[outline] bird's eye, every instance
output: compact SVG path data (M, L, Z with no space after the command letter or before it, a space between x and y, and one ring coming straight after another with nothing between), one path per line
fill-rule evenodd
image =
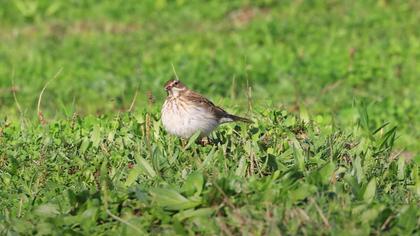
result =
M179 81L175 81L174 84L175 85L179 84Z

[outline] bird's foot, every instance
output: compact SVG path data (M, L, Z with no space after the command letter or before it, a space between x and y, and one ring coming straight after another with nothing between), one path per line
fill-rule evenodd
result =
M211 143L208 137L204 137L199 140L199 144L202 146L205 146Z

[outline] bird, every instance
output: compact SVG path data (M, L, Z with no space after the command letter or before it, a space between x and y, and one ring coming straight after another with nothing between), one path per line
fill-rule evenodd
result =
M254 123L249 119L234 115L227 112L200 94L189 89L178 79L171 79L165 83L164 87L167 93L167 97L161 109L161 120L164 128L169 134L186 139L199 132L201 138L205 138L215 129L220 125L224 123L234 122L238 121L248 123Z

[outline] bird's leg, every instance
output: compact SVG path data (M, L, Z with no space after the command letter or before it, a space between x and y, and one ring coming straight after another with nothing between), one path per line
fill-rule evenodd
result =
M181 138L181 140L180 138L182 148L185 148L187 144L187 141L186 140Z
M202 137L199 142L202 146L205 146L209 144L210 143L210 139L209 141L208 137Z

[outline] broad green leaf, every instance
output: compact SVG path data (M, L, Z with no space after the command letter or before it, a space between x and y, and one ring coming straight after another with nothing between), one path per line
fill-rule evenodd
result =
M357 156L355 160L354 161L353 167L356 175L357 181L358 183L362 183L362 182L364 179L365 178L360 156Z
M58 11L59 11L62 6L63 5L59 2L54 2L50 3L50 4L46 10L46 15L50 16L54 14Z
M366 189L363 189L362 185L357 182L357 178L354 176L348 173L346 173L344 177L344 179L351 187L352 192L356 197L358 199L362 200L363 198L363 194L365 190Z
M60 213L58 210L58 206L54 204L48 203L41 205L36 208L34 212L36 215L44 217L53 217L59 215Z
M289 195L293 203L294 202L299 201L304 199L310 196L317 191L317 190L316 186L304 183L300 185L295 189L289 191Z
M192 172L187 178L185 182L182 187L182 192L188 195L188 196L192 195L199 196L201 193L203 188L204 182L204 178L202 173L198 172Z
M295 164L298 168L299 170L303 172L305 169L305 161L303 152L302 148L299 144L297 140L294 140L293 145L293 155L295 160Z
M368 184L365 191L363 195L363 199L367 202L370 203L374 199L376 191L376 178L372 178Z
M90 143L89 139L85 137L82 142L79 151L80 149L80 153L83 154L86 152L89 147Z
M151 164L145 159L141 157L137 156L136 159L137 163L137 167L135 168L139 168L142 172L144 174L152 178L155 177L156 177L156 173Z
M283 125L287 127L291 127L295 125L296 123L296 118L293 116L289 116L284 120Z
M193 208L201 204L201 198L199 197L193 197L188 199L176 191L172 189L164 188L157 188L151 190L150 193L153 199L156 204L169 210L181 210Z
M405 178L405 159L402 157L401 156L398 160L398 171L397 176L398 180L404 180Z
M398 227L402 228L407 235L411 234L416 228L416 226L418 231L418 225L417 225L419 217L419 213L418 206L414 205L406 205L400 209L399 213L397 216L398 221L397 222Z
M97 148L98 148L99 144L101 141L101 135L100 128L97 124L95 127L94 125L93 131L91 133L91 137L90 139L92 143L92 147Z
M351 210L352 214L355 215L361 214L362 212L366 211L366 209L370 206L367 204L361 204L359 205L354 205Z
M54 231L54 225L50 223L44 222L40 222L42 223L38 224L36 228L37 228L37 234L40 235L52 235L52 234Z
M370 222L376 219L381 212L382 212L385 207L381 205L376 205L378 206L375 206L363 211L360 218L364 222Z
M213 214L215 210L212 208L199 208L201 209L193 210L195 209L190 209L183 211L180 212L174 215L174 216L177 220L182 221L189 218L200 217L209 217Z
M325 184L329 183L334 173L335 168L335 164L333 162L329 162L329 163L322 167L319 171L320 177L321 177L321 181L324 185Z
M244 156L243 155L239 161L238 166L235 172L236 175L241 177L245 176L247 167L247 159L245 155Z
M133 184L137 179L142 172L142 170L136 166L137 167L135 167L129 171L129 173L125 182L125 186L129 186Z
M420 181L419 182L418 181L414 187L415 191L415 192L417 195L417 197L420 197Z

